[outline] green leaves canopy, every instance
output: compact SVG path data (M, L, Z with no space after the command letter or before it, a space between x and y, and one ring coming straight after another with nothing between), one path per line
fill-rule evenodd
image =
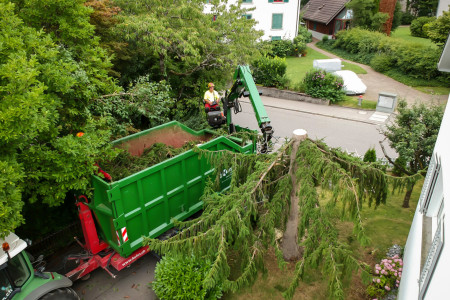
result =
M398 114L394 124L388 126L384 134L389 141L389 145L406 161L409 171L414 174L427 167L433 151L443 115L443 108L439 106L428 107L423 104L414 105L409 108L404 100L400 100L398 106Z
M352 23L356 26L368 29L380 31L382 30L382 25L389 19L389 15L386 13L379 12L379 2L375 0L351 0L346 7L353 10L353 18Z
M89 24L89 11L80 2L64 1L20 1L17 5L1 0L0 5L0 167L2 192L0 202L0 236L5 235L23 222L20 212L23 204L21 198L29 198L31 202L39 199L51 205L56 205L62 202L67 192L73 189L86 191L89 181L89 176L95 169L93 163L99 157L108 155L107 143L109 135L107 131L100 129L103 125L100 120L92 120L85 106L101 93L114 92L117 88L107 73L110 66L109 59L97 45L98 41L92 38L93 31ZM64 13L65 8L80 9L80 14L71 13L74 19L64 18L57 14L45 19L45 10ZM87 133L81 139L74 136L79 130ZM25 24L37 26L33 28Z
M153 78L166 79L177 92L179 97L184 94L192 95L205 89L206 81L224 82L230 78L232 70L239 64L249 63L254 55L258 55L256 40L263 34L253 28L254 20L248 20L242 17L248 11L243 9L239 5L231 5L227 8L226 1L212 1L213 5L211 14L203 13L205 2L201 0L185 1L172 1L154 0L129 2L129 1L118 0L114 2L123 9L122 22L117 25L118 34L129 43L130 51L148 61L147 72L151 73Z

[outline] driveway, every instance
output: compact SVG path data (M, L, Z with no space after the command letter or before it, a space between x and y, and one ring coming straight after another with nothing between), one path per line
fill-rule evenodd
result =
M408 104L413 104L417 102L428 104L445 104L449 96L447 95L432 95L421 92L413 88L375 71L369 66L351 61L343 59L331 53L317 47L315 44L318 40L316 40L308 44L309 47L331 58L339 58L344 62L350 62L359 66L366 70L368 74L357 74L368 88L363 98L370 100L377 101L379 92L386 92L398 95L398 97L406 100Z

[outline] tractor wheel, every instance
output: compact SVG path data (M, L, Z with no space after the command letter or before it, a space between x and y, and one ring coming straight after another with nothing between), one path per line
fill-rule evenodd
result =
M51 291L39 299L40 300L78 300L80 299L74 290L70 288L62 288Z

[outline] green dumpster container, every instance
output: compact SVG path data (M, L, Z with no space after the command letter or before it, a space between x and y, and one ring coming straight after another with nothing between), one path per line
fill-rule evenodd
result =
M103 239L117 252L123 257L127 257L142 246L143 236L155 238L173 227L172 219L183 220L202 209L203 202L199 199L203 193L207 177L213 174L214 170L209 164L206 159L194 151L190 150L120 180L109 183L94 175L92 179L94 191L93 198L89 205L95 216ZM180 147L187 141L199 140L205 142L199 148L213 151L222 150L244 153L255 153L255 143L250 141L241 146L238 139L231 139L222 136L213 139L212 132L208 130L194 131L180 123L174 121L154 128L125 137L114 142L114 146L126 149L133 155L141 155L144 149L149 147L156 143L163 143L176 147ZM231 177L226 174L221 175L221 186L225 188L229 186Z

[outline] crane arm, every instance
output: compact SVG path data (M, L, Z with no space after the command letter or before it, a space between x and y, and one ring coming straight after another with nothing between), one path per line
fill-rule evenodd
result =
M237 68L234 75L234 82L230 90L226 93L224 101L228 127L231 134L235 131L231 116L231 108L235 107L235 113L239 112L237 99L243 96L245 97L249 97L251 103L259 126L264 138L263 146L261 152L267 151L268 142L269 142L273 134L273 130L268 116L263 104L250 70L248 66L239 65Z

